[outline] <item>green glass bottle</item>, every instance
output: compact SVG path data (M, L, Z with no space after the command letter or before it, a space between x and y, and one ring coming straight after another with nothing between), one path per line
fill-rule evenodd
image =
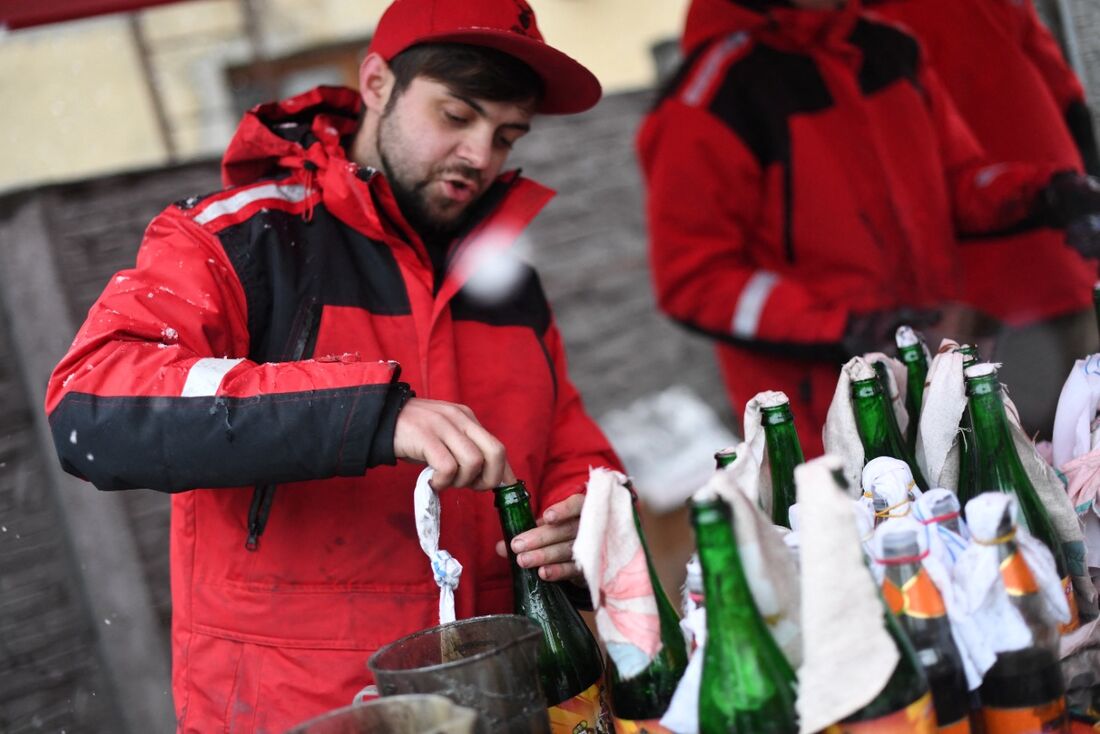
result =
M707 603L707 633L699 695L699 734L796 734L798 730L796 708L795 675L758 612L742 567L732 524L732 512L728 504L715 497L692 502L692 519L702 566Z
M634 522L644 553L658 611L662 648L648 667L639 674L629 679L622 679L612 659L608 656L607 677L611 708L617 730L622 729L629 731L642 730L656 734L668 731L659 725L659 720L665 713L689 660L684 637L679 625L679 619L660 582L642 530L636 507L636 497L631 494L635 503Z
M515 613L528 616L542 629L543 638L538 657L538 665L542 686L551 710L551 723L555 722L555 707L572 699L584 698L570 703L570 708L582 709L590 698L593 703L589 710L577 710L578 717L594 728L601 715L599 688L603 672L600 650L590 630L559 586L541 579L536 568L520 568L511 547L511 541L516 535L537 527L523 481L512 484L495 489L495 502L500 518L511 567Z
M961 656L955 643L942 596L918 558L920 551L915 530L886 532L882 539L883 595L914 647L928 679L939 729L957 734L968 734L970 730L969 720L970 704L968 687ZM888 520L878 532L884 532L894 520Z
M1039 496L1026 473L1014 444L1002 397L1002 391L995 366L990 363L981 363L965 369L968 411L973 427L974 445L973 450L974 486L981 492L997 490L1015 495L1019 509L1019 520L1033 536L1050 548L1070 606L1071 620L1061 631L1071 631L1078 626L1078 616L1065 554L1052 522Z
M928 484L902 437L888 398L884 391L880 377L852 381L850 388L857 430L864 449L865 462L880 456L889 456L907 462L917 486L923 491L928 490ZM876 363L876 367L882 363Z
M929 364L928 350L919 334L908 326L900 326L896 332L895 339L899 358L906 368L907 373L906 405L909 418L909 422L906 434L908 449L913 452L916 444L917 430L923 402L923 396Z
M789 400L773 406L766 406L761 409L761 420L765 434L772 488L772 522L776 525L790 527L788 513L790 506L797 501L794 473L795 466L804 462L804 457L796 431Z
M737 458L736 448L730 447L715 452L714 457L717 470L725 469L732 465Z
M974 483L975 478L972 425L968 410L964 410L960 422L959 478L956 492L961 507L978 493ZM972 345L962 345L957 349L964 356L963 370L978 363L980 359L977 347Z

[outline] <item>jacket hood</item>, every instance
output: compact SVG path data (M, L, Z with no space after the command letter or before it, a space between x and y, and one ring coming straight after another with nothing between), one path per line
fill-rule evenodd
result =
M681 43L683 54L687 57L712 40L740 32L765 37L769 42L800 49L826 38L838 38L846 35L859 12L860 4L858 0L849 0L841 9L829 11L797 9L787 0L693 0L689 8Z
M282 170L307 167L307 161L318 169L327 167L332 161L347 162L346 148L350 145L359 125L362 107L360 95L353 89L334 87L319 87L286 100L256 106L245 114L223 157L222 166L223 184L228 187L249 184L266 177L276 175Z

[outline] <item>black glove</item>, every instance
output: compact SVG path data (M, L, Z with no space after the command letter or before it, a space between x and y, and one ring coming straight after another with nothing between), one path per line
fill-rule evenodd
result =
M1065 229L1066 244L1088 258L1100 256L1100 179L1075 172L1062 172L1054 175L1049 183L1040 193L1036 208L1040 219L1044 224Z
M918 330L931 326L940 320L941 312L931 309L920 309L908 307L900 307L896 309L883 309L860 314L850 314L841 344L846 356L860 356L868 352L890 352L894 350L896 329L903 324Z

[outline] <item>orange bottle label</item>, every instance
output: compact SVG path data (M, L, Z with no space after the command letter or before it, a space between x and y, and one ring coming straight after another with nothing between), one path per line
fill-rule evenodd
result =
M629 720L612 717L615 734L674 734L671 730L661 725L657 719L641 720Z
M1008 594L1015 596L1037 593L1039 590L1036 582L1022 555L1017 551L1002 560L1000 564L1001 575L1005 587Z
M607 727L604 720L602 679L582 692L548 709L551 734L607 734Z
M923 619L943 617L946 611L942 596L926 571L922 568L918 573L903 584L900 588L889 579L884 580L882 589L884 598L888 606L895 615L906 615Z
M952 724L942 725L938 726L937 731L940 734L971 734L971 727L969 717L965 717Z
M897 615L901 614L905 604L905 599L902 591L891 579L887 578L883 582L882 590L884 599L887 605L893 614Z
M905 599L905 606L904 613L909 616L927 619L945 616L946 611L942 596L927 572L922 568L917 575L908 580L904 585L902 589Z
M985 730L991 734L1041 734L1045 732L1064 732L1067 722L1064 697L1059 699L1037 707L1010 709L983 707L982 716Z
M1059 630L1061 634L1066 634L1079 628L1080 624L1078 608L1072 582L1068 576L1061 579L1062 586L1068 603L1070 614L1070 621L1064 625L1060 625Z
M936 734L937 728L931 693L928 693L903 709L874 720L855 722L842 722L828 727L823 734Z

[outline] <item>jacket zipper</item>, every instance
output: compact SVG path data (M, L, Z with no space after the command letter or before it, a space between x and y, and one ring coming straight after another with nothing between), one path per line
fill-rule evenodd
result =
M293 325L290 338L284 351L284 361L300 361L312 347L312 343L319 324L319 304L317 298L311 298L303 304ZM257 484L254 490L247 517L247 535L245 547L248 551L257 551L260 538L266 528L277 484Z

